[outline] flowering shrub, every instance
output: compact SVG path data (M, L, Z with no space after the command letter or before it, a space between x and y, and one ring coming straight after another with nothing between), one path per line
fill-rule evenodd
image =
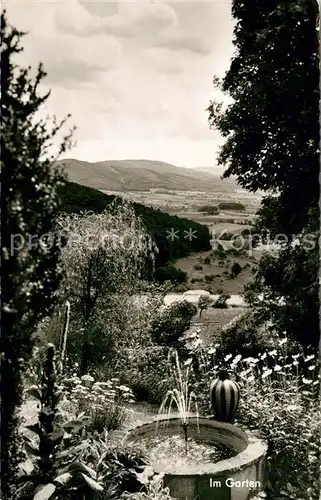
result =
M241 354L235 356L228 354L223 359L225 366L235 371L241 388L241 396L237 419L238 423L250 429L258 429L261 436L268 441L267 478L267 492L270 500L293 499L318 500L320 488L319 472L320 456L320 439L321 417L318 401L320 386L320 365L314 353L308 355L298 348L295 354L292 345L288 346L288 340L284 338L279 340L275 348L253 357L243 358ZM197 365L199 376L195 378L194 389L198 396L198 402L203 401L202 410L208 410L208 384L216 375L218 367L216 356L218 346L203 347L199 331L195 331L186 341L191 355L189 362Z
M132 391L127 386L119 384L119 378L114 378L104 382L98 382L90 375L85 375L79 378L75 372L71 377L62 379L62 387L66 396L66 405L72 413L76 414L83 413L88 419L88 423L85 429L89 432L97 432L100 434L105 430L109 431L120 428L124 421L126 416L127 410L125 406L134 402L134 397Z
M86 431L91 433L94 432L102 433L105 429L110 430L114 430L120 428L126 417L128 405L134 402L134 396L132 390L128 387L121 384L118 378L113 378L103 382L97 381L89 374L80 377L77 373L78 365L76 362L73 369L66 368L65 373L59 379L59 390L62 392L63 396L59 405L59 410L66 419L75 418L80 414L83 414L88 422L86 426ZM42 382L42 367L44 360L45 348L34 348L33 356L26 368L24 376L25 387L28 388L35 386L39 387Z
M268 491L272 500L295 499L318 500L320 491L319 468L320 460L320 437L321 419L318 401L318 393L320 382L318 367L314 355L304 357L303 352L292 355L292 362L284 362L285 357L280 350L274 350L256 357L243 360L231 359L230 366L237 369L243 379L238 421L250 428L259 430L262 437L266 439L269 445L267 467ZM299 369L299 360L306 364L305 368L311 373L309 379ZM267 363L262 365L262 361Z

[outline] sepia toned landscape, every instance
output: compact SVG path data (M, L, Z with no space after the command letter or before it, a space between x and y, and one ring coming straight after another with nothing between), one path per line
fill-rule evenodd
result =
M1 15L1 245L1 343L0 360L1 410L1 500L320 500L321 426L320 247L319 7L315 0L202 2L72 0L66 2L4 0L5 8Z

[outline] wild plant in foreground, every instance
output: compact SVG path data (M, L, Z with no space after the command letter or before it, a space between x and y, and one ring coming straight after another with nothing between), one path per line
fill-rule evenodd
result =
M58 373L62 375L64 367L64 363L66 355L66 350L68 334L70 318L70 308L71 310L70 302L67 300L65 304L65 309L64 320L62 329L60 337L59 348L59 356Z
M82 459L88 466L96 471L104 487L104 491L99 498L103 500L119 500L124 492L132 493L136 493L140 491L146 491L149 475L148 473L151 469L146 460L143 452L136 443L113 442L109 440L107 431L105 435L98 438L89 438L81 456Z
M160 415L164 414L169 416L173 405L175 405L177 409L184 433L185 443L185 452L188 453L188 421L193 405L198 418L198 407L196 395L191 389L189 382L189 378L190 368L189 363L186 367L185 372L181 369L177 351L175 350L169 350L169 363L172 379L175 387L167 392L159 410Z
M77 456L81 450L72 445L72 433L81 429L85 423L82 419L70 422L61 422L61 415L59 411L59 403L63 393L57 385L55 359L55 347L49 343L47 350L47 359L44 367L42 383L40 387L34 386L29 389L29 393L40 401L40 410L37 423L26 427L30 431L37 437L35 438L26 437L26 452L31 460L32 470L29 474L22 475L19 480L19 485L15 494L15 498L32 499L47 499L68 498L68 493L77 490L80 499L88 500L94 498L96 494L102 492L103 488L99 481L96 472L77 460Z

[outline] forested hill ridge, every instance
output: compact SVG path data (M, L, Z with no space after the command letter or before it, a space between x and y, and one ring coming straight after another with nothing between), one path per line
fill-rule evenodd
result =
M156 256L156 266L162 266L168 262L188 255L193 252L205 251L210 249L210 234L207 227L193 221L164 213L138 203L132 203L135 212L140 215L148 231L153 238L160 252ZM114 200L121 197L105 194L95 189L72 182L68 181L57 189L61 202L60 212L69 213L79 213L83 211L91 211L100 213L107 209ZM175 231L178 237L170 238L170 231ZM188 237L188 231L193 231L192 236Z
M215 174L215 167L205 169L205 171L201 168L190 168L178 167L168 163L158 161L146 160L128 160L104 161L92 163L73 159L66 159L57 162L65 171L70 181L79 183L96 189L108 191L146 191L157 188L173 190L192 191L205 191L210 192L214 191L227 192L232 192L239 188L233 179L226 179L222 180L219 173Z

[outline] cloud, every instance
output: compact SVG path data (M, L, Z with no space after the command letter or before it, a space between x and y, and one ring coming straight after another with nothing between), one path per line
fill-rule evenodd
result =
M186 64L186 59L183 54L178 54L174 58L172 51L167 48L159 47L152 47L146 49L142 51L141 56L144 64L154 71L165 73L168 75L173 74L177 75L183 72Z
M114 2L107 8L104 2L74 1L58 2L22 0L9 3L8 18L17 28L31 31L23 40L24 52L20 55L23 65L30 64L34 67L42 60L48 75L44 82L44 90L53 89L43 112L61 118L70 112L77 129L75 137L79 144L68 156L95 161L111 158L147 157L185 165L211 165L219 136L208 128L206 108L213 95L212 80L214 73L222 73L227 67L230 53L231 25L228 17L229 7L225 3L155 2Z
M87 12L98 17L110 16L118 12L118 1L108 0L101 1L93 0L78 0L79 4L81 4Z
M171 29L164 32L155 40L154 45L155 46L167 48L174 51L189 51L198 55L207 55L214 49L205 37L199 36L194 35L185 30L175 30Z
M69 85L77 85L77 86L83 82L89 82L95 80L99 77L99 73L105 72L105 67L85 62L80 60L60 61L56 60L46 64L45 69L47 73L46 79L46 83L53 84L57 84L66 87Z
M173 9L168 4L149 2L119 2L117 11L114 15L101 16L85 16L83 11L81 18L80 17L75 24L73 16L57 15L57 28L60 32L67 33L71 33L80 37L91 37L103 34L116 36L119 38L131 38L149 35L153 35L171 26L176 26L178 23L176 15ZM72 3L70 9L75 10Z
M85 24L90 21L91 16L79 3L29 2L10 2L6 5L10 22L13 17L16 28L29 32L22 40L24 50L20 58L24 65L37 66L40 61L44 64L44 68L48 75L46 79L46 83L61 86L75 84L78 88L82 82L99 81L103 74L114 69L119 65L122 55L121 42L114 37L107 35L100 35L92 39L80 39L71 33L58 33L57 28L57 19L65 17L73 19L76 24Z

